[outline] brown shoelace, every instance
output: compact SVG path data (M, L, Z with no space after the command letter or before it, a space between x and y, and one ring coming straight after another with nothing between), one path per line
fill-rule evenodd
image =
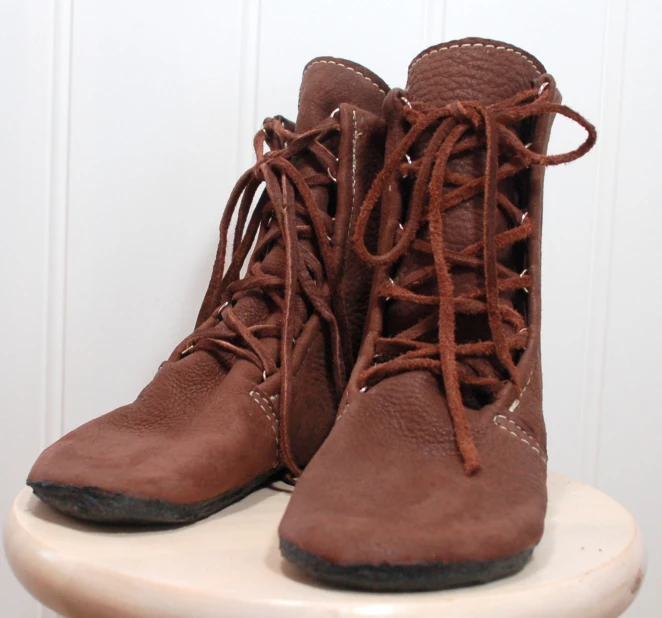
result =
M365 198L358 218L355 239L358 254L367 262L376 266L391 266L410 250L432 255L433 264L405 275L399 282L387 280L379 290L379 298L402 300L431 306L434 310L415 324L394 336L377 338L375 347L376 362L360 375L361 385L368 385L388 376L423 368L442 377L457 444L467 475L480 470L480 460L462 398L462 385L495 393L504 384L494 364L480 359L495 358L520 392L522 388L512 353L527 347L527 321L519 311L500 302L499 293L528 289L532 279L526 272L518 273L498 262L497 251L529 238L533 228L530 218L499 190L499 182L514 176L531 165L551 166L572 161L584 155L596 142L596 129L581 116L566 106L551 101L551 76L542 76L542 87L523 91L513 97L487 107L476 101L458 101L441 108L401 99L400 113L410 128L388 158ZM382 255L371 254L365 246L364 237L368 218L396 171L413 180L407 221L396 236L394 247ZM560 114L579 124L588 134L586 141L574 151L553 155L538 154L523 143L513 127L516 123L548 113ZM446 246L442 213L483 193L483 239L457 251ZM456 339L456 316L460 315L487 315L491 340L458 343ZM476 177L453 172L447 165L452 158L479 149L486 151L485 175ZM456 296L451 272L454 267L477 270L483 282ZM418 161L410 162L408 154L424 133L430 139ZM512 224L506 232L496 233L496 219L499 208ZM438 295L417 293L414 288L436 279ZM430 240L417 237L418 230L427 223Z
M287 429L292 387L291 363L296 329L294 304L299 293L328 325L331 335L334 378L339 391L344 387L347 351L342 344L348 340L343 331L346 321L343 302L334 302L340 293L337 272L334 265L330 240L333 229L333 218L318 207L311 189L335 182L338 162L336 156L323 142L330 140L339 130L338 121L332 118L315 129L299 134L294 133L292 123L277 117L265 119L264 128L253 138L257 163L241 176L231 194L220 224L220 239L210 285L201 310L196 330L177 347L170 359L175 360L198 350L218 351L249 361L262 370L264 380L279 369L277 361L262 342L262 338L280 339L280 366L281 376L279 436L283 463L295 477L300 471L292 455ZM244 324L233 309L233 303L246 294L260 294L282 311L282 319L277 323ZM283 277L263 272L261 262L277 242L284 248L285 264ZM235 211L237 215L230 265L225 271L225 259L230 225ZM255 245L246 276L241 277L241 270L255 241ZM263 182L266 187L250 215L253 199ZM318 250L319 257L304 243L302 239L312 239ZM297 163L305 156L308 163L301 172ZM271 149L265 153L265 144Z

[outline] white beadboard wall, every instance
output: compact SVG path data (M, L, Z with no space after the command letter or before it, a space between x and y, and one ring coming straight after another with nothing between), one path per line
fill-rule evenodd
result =
M662 605L662 553L660 471L657 444L662 428L658 390L662 336L662 289L656 267L662 261L659 154L662 133L659 34L662 6L654 0L500 0L328 0L162 1L0 0L0 322L4 325L0 372L0 509L5 513L39 451L66 431L134 398L169 352L191 329L210 272L222 209L236 177L252 161L252 137L264 116L280 113L294 118L302 67L315 55L341 55L367 65L393 86L404 86L407 64L424 46L470 34L504 40L534 53L556 77L566 102L599 126L598 147L580 162L548 171L544 247L544 325L545 399L552 467L602 488L625 504L642 524L649 548L649 577L627 617L656 618ZM45 618L52 615L21 591L3 558L0 562L0 618ZM583 136L560 120L552 141L553 150L568 149Z

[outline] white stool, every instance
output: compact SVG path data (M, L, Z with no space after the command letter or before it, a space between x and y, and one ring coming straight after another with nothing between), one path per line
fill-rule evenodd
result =
M280 559L276 529L289 497L287 493L265 488L217 515L193 525L179 528L130 530L86 525L58 514L36 499L27 487L17 496L5 528L5 551L17 577L34 597L66 618L336 618L348 617L483 618L609 618L621 615L636 596L645 572L645 555L642 537L633 518L609 496L563 476L551 474L549 480L550 499L545 535L528 566L516 576L486 585L440 592L403 594L373 594L330 589L308 580Z

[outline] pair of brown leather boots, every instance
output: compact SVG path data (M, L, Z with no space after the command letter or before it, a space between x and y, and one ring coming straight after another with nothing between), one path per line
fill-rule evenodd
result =
M187 523L206 517L280 476L298 480L279 530L283 557L328 583L369 590L422 590L485 582L521 570L541 537L546 506L546 438L543 418L540 354L540 279L543 167L577 159L594 145L594 127L561 103L554 80L537 60L521 50L499 42L472 38L430 48L412 60L406 90L390 89L378 76L354 62L327 57L315 59L304 68L296 126L280 116L266 120L254 140L257 162L236 184L221 222L221 238L211 279L194 332L177 347L136 401L78 428L44 451L27 480L41 500L74 517L98 522L145 523ZM583 127L589 136L576 151L558 155L545 154L554 114L564 115ZM227 265L228 236L232 235L231 257Z

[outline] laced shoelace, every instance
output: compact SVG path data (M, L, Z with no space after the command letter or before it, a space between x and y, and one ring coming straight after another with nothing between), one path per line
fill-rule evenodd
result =
M201 349L229 354L229 358L243 358L261 369L265 380L279 369L278 362L260 339L275 338L280 339L280 366L281 374L279 440L283 464L297 477L301 471L293 458L287 429L292 387L292 356L297 327L294 306L299 294L327 324L331 335L334 381L340 392L344 386L348 339L344 332L346 321L343 302L336 302L340 293L337 268L334 264L331 245L334 219L318 207L311 188L334 184L338 165L336 155L325 144L340 130L338 120L333 118L311 130L296 135L291 123L280 117L268 118L253 140L257 163L240 177L231 194L221 220L220 239L210 285L201 309L196 330L177 347L170 358L176 360ZM259 293L282 312L282 319L277 323L244 324L232 307L243 295ZM262 261L277 242L283 246L285 255L284 276L263 272ZM236 211L237 215L230 264L225 271L225 259L231 221ZM254 243L255 247L250 259L246 276L241 277L241 270ZM264 182L265 188L250 215L250 209L257 191ZM318 256L299 240L311 239L318 250ZM300 171L298 163L304 155L309 163ZM314 171L319 167L326 172Z
M590 150L596 141L596 129L581 116L569 108L551 100L553 79L545 74L541 85L489 106L473 101L458 101L440 108L401 98L400 113L409 126L408 131L391 153L365 198L358 218L355 236L356 249L362 259L375 266L391 267L410 250L433 256L431 264L404 275L400 281L386 280L378 291L380 298L406 301L430 306L432 310L415 324L393 336L379 336L375 343L375 362L360 375L360 386L366 387L388 376L419 369L430 371L442 377L458 449L468 476L480 469L480 459L463 402L462 387L476 388L495 393L504 385L498 370L485 357L495 358L520 393L521 385L513 353L526 347L528 339L527 320L518 310L500 302L500 293L527 290L532 280L526 270L520 274L498 262L498 251L529 238L533 230L532 220L499 189L499 182L512 177L532 165L549 166L573 161ZM413 180L408 217L396 235L393 247L382 255L371 254L366 247L364 237L368 219L384 190L397 171ZM585 129L588 135L584 143L572 152L550 155L537 153L521 140L514 127L516 123L548 113L565 116ZM450 248L444 236L443 213L483 193L483 232L481 240L459 250ZM458 343L456 339L456 315L486 315L491 339ZM476 177L455 172L448 165L452 158L481 149L486 153L484 176ZM481 278L474 288L455 294L452 276L453 267L474 270ZM424 134L429 139L421 157L412 162L408 153ZM505 232L496 233L496 216L500 208L512 225ZM437 294L423 294L416 291L423 284L436 281ZM428 225L429 240L417 237L419 228Z

